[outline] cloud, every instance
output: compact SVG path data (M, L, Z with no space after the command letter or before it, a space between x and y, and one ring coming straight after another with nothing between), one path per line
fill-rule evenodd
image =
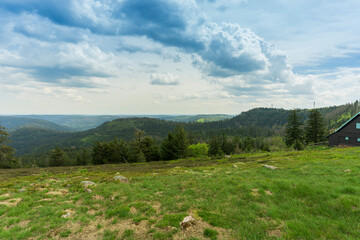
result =
M233 98L234 96L224 91L218 92L211 91L207 92L187 92L183 94L182 98L186 100L202 100L219 99L224 99Z
M35 81L64 87L81 88L105 88L109 87L108 79L112 78L117 75L119 67L113 55L104 53L98 48L87 43L69 44L59 44L53 43L44 45L44 47L31 48L32 41L27 41L26 44L16 51L16 54L6 50L0 51L0 67L4 72L4 77L2 81L6 81L6 79L12 79L9 83L15 84L26 81ZM14 72L23 73L15 75Z
M62 0L64 1L50 0L45 1L39 0L29 0L25 1L17 0L2 0L0 3L0 8L16 14L29 13L38 15L46 18L59 25L73 27L89 29L94 33L107 34L113 34L114 30L109 30L114 26L110 26L106 15L109 8L109 4L103 4L99 1L87 0Z
M122 34L136 36L145 36L150 39L163 45L170 47L177 47L180 51L193 54L195 59L193 65L200 69L206 75L223 78L251 73L254 74L268 72L267 76L269 81L286 81L287 71L291 71L287 62L287 56L272 45L261 38L248 29L243 29L239 25L226 23L220 24L213 23L209 21L202 15L200 10L190 1L184 1L180 2L156 0L144 2L139 0L125 0L120 5L117 11L126 29L121 31ZM150 51L140 47L136 47L132 46L126 50L131 51ZM153 11L144 11L149 8Z
M250 30L242 28L238 25L225 23L221 24L211 23L198 7L194 1L188 0L179 1L169 0L151 0L147 1L137 0L129 0L101 2L86 0L66 0L66 4L50 0L45 3L41 1L33 0L26 2L4 0L0 5L3 8L15 13L20 13L24 12L35 13L59 25L88 29L97 34L120 36L144 37L154 42L167 47L174 47L183 52L193 54L197 57L193 64L206 75L218 77L229 77L251 73L256 74L260 71L267 71L271 81L285 81L281 69L286 70L287 66L285 54L275 49L273 45L260 38ZM118 50L130 52L148 52L162 55L172 59L176 62L180 61L179 55L168 54L157 47L147 45L142 46L120 42ZM40 36L37 32L32 30L31 26L17 26L15 30L29 36Z
M179 76L171 74L172 73L166 73L162 74L156 73L152 73L149 78L151 86L152 85L179 85Z
M28 14L22 14L14 23L13 29L15 33L19 33L29 38L33 38L37 39L41 41L52 42L67 42L76 43L80 42L84 39L86 34L86 30L80 29L70 28L58 25L54 25L52 22L45 18L36 15Z
M198 24L190 21L194 20L194 10L197 9L195 4L191 1L155 0L150 1L134 0L124 0L119 5L114 12L114 17L122 21L122 28L119 33L123 35L141 36L145 36L153 40L161 43L167 46L177 47L186 51L192 51L203 48L203 43L189 32L190 24ZM201 19L195 19L197 22Z
M256 96L267 95L312 94L312 82L298 82L288 62L287 55L251 31L237 24L223 23L215 23L208 19L193 0L123 0L119 1L71 0L60 1L50 0L45 2L38 0L18 1L3 0L0 4L0 8L19 17L10 23L14 32L27 38L25 43L18 43L24 49L29 49L33 43L37 48L29 52L15 51L22 60L12 60L12 66L22 69L33 79L54 85L77 88L106 88L109 78L116 77L120 78L120 58L125 52L130 55L146 53L159 55L166 61L180 62L183 55L191 56L192 65L202 73L204 79L218 86L221 91L233 96L251 95ZM154 73L149 76L150 85L179 85L180 81L178 76L168 73ZM110 41L114 47L103 44L104 38ZM217 6L221 1L211 1Z

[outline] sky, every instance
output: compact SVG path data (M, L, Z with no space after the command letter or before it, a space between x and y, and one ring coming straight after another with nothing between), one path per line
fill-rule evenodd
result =
M236 114L256 107L303 108L322 107L344 104L360 99L360 1L354 0L148 0L0 0L0 115L23 114L186 114L215 113Z

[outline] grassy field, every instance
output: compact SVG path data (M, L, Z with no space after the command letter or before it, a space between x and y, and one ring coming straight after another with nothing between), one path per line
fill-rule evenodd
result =
M153 163L36 169L0 170L0 239L174 239L325 239L360 239L360 148L333 149L319 148L297 152L283 152L244 154L223 159L195 159ZM183 231L179 224L184 217L190 215L195 218L195 224ZM131 180L125 184L113 179L118 174L125 176ZM85 180L93 181L96 185L85 187L80 184ZM274 170L263 167L265 163L279 168Z

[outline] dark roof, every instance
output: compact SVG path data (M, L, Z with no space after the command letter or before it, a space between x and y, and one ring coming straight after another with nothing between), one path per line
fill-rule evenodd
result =
M339 131L354 119L358 116L360 115L360 112L356 114L346 122L334 132L328 135L328 137L333 134Z

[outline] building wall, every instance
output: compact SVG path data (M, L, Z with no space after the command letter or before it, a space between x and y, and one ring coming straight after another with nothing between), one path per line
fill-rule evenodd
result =
M360 129L356 129L356 123L360 123L360 115L359 115L337 132L329 136L329 144L330 146L341 145L356 146L360 146ZM347 136L348 140L345 140Z

